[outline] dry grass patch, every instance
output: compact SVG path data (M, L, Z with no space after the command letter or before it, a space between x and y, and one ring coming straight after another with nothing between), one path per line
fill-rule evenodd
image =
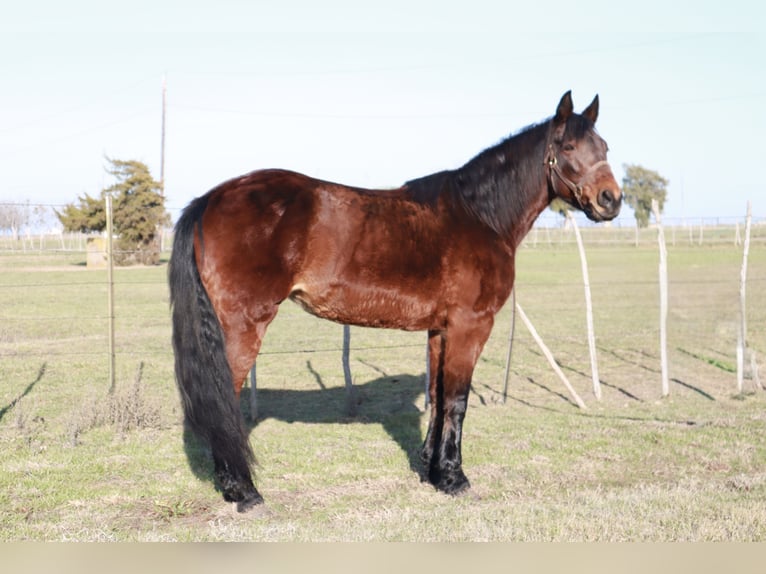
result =
M79 445L80 436L86 431L103 426L108 426L113 428L122 435L132 430L143 429L161 428L163 420L161 407L157 402L146 397L142 387L142 380L144 365L142 361L138 367L132 385L127 387L119 386L113 391L100 398L90 397L80 408L73 411L67 426L67 434L70 445L75 446Z

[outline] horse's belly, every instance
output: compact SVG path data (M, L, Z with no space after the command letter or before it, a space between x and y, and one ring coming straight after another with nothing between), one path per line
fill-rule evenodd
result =
M316 316L344 324L372 327L411 330L426 330L433 327L436 306L434 301L413 291L395 290L379 286L366 288L349 286L318 286L299 283L294 286L289 295L290 299L302 306L306 311Z

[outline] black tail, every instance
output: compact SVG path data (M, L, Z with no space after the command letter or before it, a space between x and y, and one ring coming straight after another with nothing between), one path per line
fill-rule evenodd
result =
M183 212L175 228L173 250L168 271L172 317L176 381L180 393L186 423L195 433L209 443L214 461L216 477L227 501L237 502L240 511L262 501L252 482L250 469L254 459L235 394L231 371L226 357L224 335L216 314L200 278L195 259L194 234L199 230L201 240L201 219L209 201L207 195L193 201Z

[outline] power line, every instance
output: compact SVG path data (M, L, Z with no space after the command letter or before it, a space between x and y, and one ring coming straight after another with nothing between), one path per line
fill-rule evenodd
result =
M92 108L96 102L100 102L112 96L128 92L148 81L148 77L131 83L114 90L107 92L88 100L82 101L75 105L56 112L45 114L41 114L20 124L13 125L0 128L0 133L5 133L28 128L33 125L82 110Z
M146 108L131 115L122 117L119 119L92 126L79 131L70 133L66 135L53 139L45 141L40 141L29 145L4 152L2 156L8 157L40 147L54 145L73 139L75 139L93 132L133 120L147 114L153 110L150 108Z

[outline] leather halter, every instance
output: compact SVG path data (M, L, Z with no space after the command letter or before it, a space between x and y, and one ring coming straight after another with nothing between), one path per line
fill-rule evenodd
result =
M548 148L548 154L544 163L549 167L549 182L555 191L553 179L554 174L562 181L572 194L580 209L584 209L582 198L583 187L579 183L575 183L564 175L558 164L557 157L555 153L553 144L551 143ZM584 180L590 172L608 164L607 160L601 160L590 166L583 177Z

